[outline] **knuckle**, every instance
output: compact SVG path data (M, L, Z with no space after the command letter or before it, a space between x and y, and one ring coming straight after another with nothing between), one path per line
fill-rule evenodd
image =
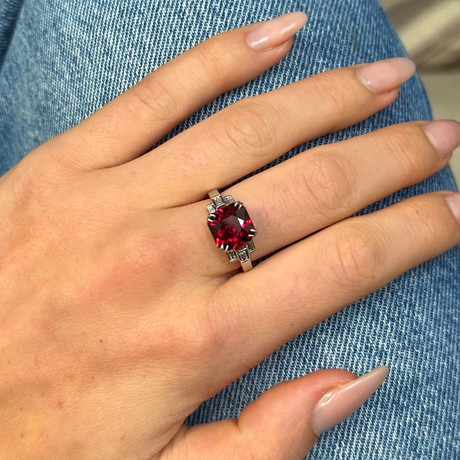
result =
M274 452L271 447L269 450L264 444L255 442L248 440L245 445L246 449L244 449L244 456L240 456L243 458L247 458L250 460L278 460L281 458L301 458L297 456L299 455L293 456L295 455L287 457L276 450Z
M53 202L56 201L56 197L62 195L58 193L65 185L66 181L62 181L62 177L66 174L66 169L62 166L55 153L51 152L47 152L39 158L32 159L32 156L28 161L24 161L27 157L17 165L17 170L18 180L14 183L13 190L14 201L19 205L24 206L45 206L47 203L47 198L51 195L53 198Z
M226 346L226 334L224 326L225 322L217 315L208 312L203 305L191 307L186 313L181 313L180 317L175 317L168 321L168 326L162 330L162 342L168 351L168 357L173 356L181 362L187 363L198 372L203 373L209 369L209 361Z
M249 371L254 365L251 354L244 350L234 356L229 352L234 348L236 338L240 335L241 331L248 327L249 314L244 306L236 303L234 293L225 288L223 293L219 290L212 289L201 302L197 304L178 320L179 328L174 327L173 335L168 333L168 337L177 337L174 341L177 345L175 351L181 359L193 364L201 376L206 375L210 377L213 367L208 364L219 356L227 356L229 365L238 370L242 374Z
M390 152L396 154L401 167L400 169L404 176L411 175L419 173L422 166L424 166L424 157L420 155L420 151L423 151L424 147L421 142L420 130L413 126L404 126L406 127L391 128L386 130L385 135L386 145Z
M198 45L194 50L194 58L198 61L193 66L200 71L196 73L202 78L203 70L210 82L221 83L225 83L233 73L230 62L220 43L220 40L217 40L213 37Z
M294 192L298 196L303 196L308 202L309 207L313 206L316 212L320 214L327 214L348 207L348 203L352 193L352 179L346 165L347 160L334 153L329 152L325 153L313 154L307 167L303 168L299 168L298 175L300 183L293 182L296 188Z
M176 119L178 108L178 103L176 97L174 96L166 83L161 82L159 78L152 78L150 76L131 88L131 97L126 97L126 107L131 114L138 120L145 123L150 123L153 121L172 121Z
M365 286L378 280L379 276L384 265L384 253L378 237L375 232L368 227L361 225L359 227L355 224L345 224L336 229L333 240L331 256L332 258L331 262L332 273L334 280L339 286L354 290L360 290Z
M174 271L180 260L180 255L179 253L181 245L171 235L157 232L146 234L131 234L120 246L117 252L114 265L114 269L121 280L132 277L141 276L147 277L155 288L166 287L168 281L172 281Z
M328 72L326 72L305 80L305 87L308 93L306 96L318 107L327 114L334 114L335 119L348 114L352 109L353 101L346 89L343 82L339 83L336 77Z
M187 313L186 317L179 318L175 318L174 322L170 324L166 334L164 334L164 343L170 356L182 357L183 361L190 362L197 360L203 359L211 354L210 352L213 348L212 343L214 339L213 333L214 329L206 330L201 323L197 322L195 317Z
M209 357L213 356L216 352L225 348L225 337L226 337L224 324L226 324L225 315L220 315L206 309L197 315L195 321L197 325L194 336L188 339L193 343L192 347L189 346L195 353L198 349L199 354L194 354L200 358L204 356Z
M41 167L34 166L33 168L29 168L27 172L21 179L19 187L16 187L17 194L16 195L20 202L23 203L40 202L46 193L46 189L48 188L44 175L44 172Z
M232 106L219 122L222 128L214 131L215 136L228 147L228 144L247 155L252 153L257 155L268 146L272 143L272 135L270 127L266 117L260 114L257 108L252 107L252 104L244 104L240 102Z
M417 198L415 198L406 200L404 209L405 211L405 219L411 226L417 228L417 232L421 235L422 241L427 244L431 244L443 237L442 227L446 228L447 225L440 209L434 206L427 205L427 203Z

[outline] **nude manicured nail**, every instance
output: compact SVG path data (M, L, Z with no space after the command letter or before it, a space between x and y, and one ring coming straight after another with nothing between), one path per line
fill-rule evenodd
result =
M423 128L427 136L433 145L437 152L442 157L446 157L455 149L460 145L460 123L453 120L438 120L436 121L430 122L424 125Z
M261 23L258 27L250 31L246 37L246 41L251 48L257 50L265 50L269 48L275 47L283 43L291 37L304 26L307 20L307 15L302 12L299 11L295 12L289 13Z
M406 81L415 73L416 67L413 61L406 58L392 58L365 65L357 69L356 73L360 81L373 92L378 94L392 90Z
M445 199L449 207L454 215L460 224L460 193L457 192L445 197Z
M341 422L359 408L381 385L387 376L389 370L387 366L381 366L346 384L335 387L325 394L313 409L310 419L310 424L314 432L317 436Z

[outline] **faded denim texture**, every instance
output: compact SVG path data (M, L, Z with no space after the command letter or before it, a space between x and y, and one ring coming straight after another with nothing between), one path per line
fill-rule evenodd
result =
M51 137L73 126L146 75L188 48L217 33L295 10L306 11L310 22L296 35L292 50L281 62L254 80L221 96L176 127L162 142L239 99L266 91L332 68L397 56L405 56L405 51L377 0L162 0L0 0L0 174L4 173L31 150ZM460 250L458 246L439 257L414 268L383 288L350 306L286 344L246 374L200 406L187 420L189 425L238 416L245 406L274 384L323 368L346 368L360 375L384 363L390 367L389 377L381 388L359 411L335 428L323 434L308 458L312 460L434 459L439 460L460 459L460 355L459 350ZM326 136L294 149L271 164L279 163L301 151L319 144L335 142L391 124L432 117L420 78L416 76L403 86L399 97L391 106L353 127ZM446 168L423 182L403 190L360 211L367 214L412 195L443 189L457 190L450 168Z

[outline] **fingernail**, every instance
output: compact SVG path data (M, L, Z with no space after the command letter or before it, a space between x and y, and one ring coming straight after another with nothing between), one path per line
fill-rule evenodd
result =
M246 36L246 41L251 48L257 50L265 50L279 45L283 43L291 37L307 23L307 15L302 12L298 11L296 12L292 12L261 23L258 27L250 31Z
M317 436L341 422L359 408L377 389L383 382L387 376L389 370L387 366L381 366L346 384L335 387L325 394L313 409L310 419L310 425Z
M406 58L393 58L379 61L363 66L356 70L357 77L365 86L375 93L379 94L393 89L409 79L415 73L416 67L413 61Z
M460 224L460 193L457 192L445 197L445 199L449 207L456 218L459 222Z
M446 157L456 148L460 145L460 123L453 120L437 120L423 125L423 129L439 155L442 157Z

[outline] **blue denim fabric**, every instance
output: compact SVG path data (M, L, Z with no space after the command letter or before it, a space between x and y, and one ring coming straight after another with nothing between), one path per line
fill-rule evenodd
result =
M303 10L309 15L309 23L296 36L292 50L281 62L254 80L221 96L176 127L162 142L239 99L266 91L332 68L397 56L405 56L405 51L377 0L82 0L2 0L0 9L0 175L4 173L36 146L76 124L150 72L185 50L216 33L292 11ZM308 458L317 460L428 459L445 460L460 459L460 349L460 250L458 246L440 256L411 270L375 293L359 301L286 344L257 366L200 406L187 420L189 425L238 416L246 405L276 383L324 368L346 368L360 375L383 363L390 367L389 377L381 388L362 408L340 425L323 434ZM400 96L391 106L355 126L320 138L294 149L273 162L271 166L315 145L338 141L391 124L432 117L420 78L416 76L402 86ZM403 190L362 210L359 214L372 212L412 195L443 189L457 190L450 168L446 167L423 182Z

